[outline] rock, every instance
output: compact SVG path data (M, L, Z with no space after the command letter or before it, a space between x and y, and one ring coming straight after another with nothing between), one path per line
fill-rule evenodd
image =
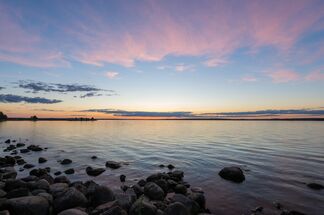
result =
M90 176L97 176L103 173L104 171L105 173L105 169L103 168L93 168L89 166L89 167L86 168L86 173Z
M106 167L108 167L112 169L117 169L121 167L121 164L119 162L111 161L107 161L106 163Z
M24 147L26 145L23 143L18 143L17 142L16 147Z
M143 193L144 195L144 189L138 184L136 184L132 186L133 191L134 191L137 196L138 197L142 195Z
M199 207L198 203L197 203L191 199L187 197L182 194L174 194L170 199L171 202L179 202L181 203L187 208L191 215L192 214L197 214L199 211L200 210Z
M0 171L0 178L5 179L15 179L17 175L17 174L16 170L12 167L3 167L5 168L1 168Z
M120 174L120 180L121 182L125 182L126 178L126 176L122 174L121 176Z
M7 192L3 191L5 190L0 189L0 198L4 198L2 197L6 196Z
M71 164L72 162L72 160L68 159L64 159L60 162L62 165Z
M73 168L71 168L66 170L63 172L66 174L74 174L75 172Z
M40 180L32 184L32 186L34 189L38 189L49 190L50 185L47 180L43 179Z
M23 168L28 169L35 167L33 164L25 164L23 167Z
M65 176L59 176L54 179L54 183L65 183L70 184L70 180Z
M308 186L308 187L315 190L319 190L324 189L324 186L320 184L314 183L310 183L306 185Z
M68 184L64 183L57 183L50 185L49 189L49 193L51 194L55 197L60 194L66 191L68 188L69 187Z
M107 202L115 200L115 198L114 194L111 189L105 186L97 185L94 189L92 194L91 192L91 197L89 198L91 202L91 206L92 205L95 207L99 205L103 204Z
M50 204L51 206L53 203L53 196L51 194L44 192L40 192L42 193L38 193L37 196L40 196L46 198L44 199L48 199L47 200Z
M28 176L20 179L23 181L26 182L34 182L40 179L39 178L39 177L31 175Z
M178 184L174 187L174 191L175 193L184 194L184 196L187 192L187 189L184 185L180 184Z
M22 180L18 179L10 179L5 182L5 187L3 188L7 191L8 191L19 188L27 188L28 186L28 184Z
M36 145L31 145L27 147L28 150L29 148L29 150L37 152L38 151L42 151L43 150L40 146Z
M199 187L192 187L191 190L192 192L197 193L204 193L203 189Z
M12 141L9 139L8 139L4 142L8 144Z
M283 215L307 215L301 212L292 210L292 211L287 212L289 211L284 211L280 214Z
M46 193L46 190L42 189L34 189L36 190L32 190L31 193L33 195L38 195L40 193Z
M198 204L200 208L205 209L206 200L204 195L202 194L204 193L199 193L195 192L197 193L191 193L189 197Z
M153 200L161 200L161 201L163 200L165 195L164 192L161 187L159 187L156 183L152 182L147 183L144 187L144 194L148 197Z
M275 202L273 203L276 209L281 210L283 206L282 205L282 204L278 202Z
M57 171L53 174L56 176L61 175L63 173L61 171Z
M97 159L97 156L92 156L91 159Z
M185 206L181 203L180 202L176 202L174 203L170 203L172 204L168 205L165 211L165 214L168 215L190 215L188 211Z
M38 161L39 163L43 163L47 162L47 159L42 157L39 157Z
M0 215L10 215L10 212L7 210L2 210L4 211L0 211Z
M27 162L23 159L17 159L16 162L18 165L22 165L26 163Z
M166 166L164 164L160 164L159 166L160 168L164 168Z
M182 180L184 176L184 172L179 170L177 170L169 173L170 177L177 181L178 181Z
M8 208L10 212L11 215L48 215L49 213L49 205L48 201L44 198L40 196L25 196L27 197L22 197L10 199L7 202Z
M28 189L26 188L16 188L18 189L14 189L8 192L6 196L6 198L10 199L12 198L16 198L20 197L27 196L30 194Z
M40 177L48 174L48 171L46 169L38 168L39 169L35 169L31 170L29 174L32 176L35 176Z
M170 164L166 167L171 170L175 168L175 166L171 164Z
M145 186L146 182L144 179L142 179L138 181L138 185L142 187Z
M245 177L242 170L238 167L234 167L234 166L232 167L226 167L224 168L219 172L219 176L227 180L234 181L232 182L240 183L244 181L245 179Z
M31 151L28 149L20 149L20 153L27 153Z
M73 209L68 209L63 211L58 214L59 215L88 215L87 213L83 211L76 208L71 208Z
M57 213L67 209L78 207L85 207L87 204L87 200L85 196L79 191L76 189L72 187L73 188L69 188L65 191L57 195L54 199L53 204L53 208L56 213L57 211Z
M105 203L98 206L93 210L91 214L94 215L127 215L127 212L123 209L120 206L117 201L111 201L106 203Z
M157 211L157 208L144 197L140 197L131 207L129 213L129 215L155 215Z
M253 213L261 213L263 211L263 207L261 206L256 207L255 209L251 210Z

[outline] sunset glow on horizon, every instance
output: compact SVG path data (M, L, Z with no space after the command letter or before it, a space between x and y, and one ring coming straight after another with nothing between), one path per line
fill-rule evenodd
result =
M253 1L208 1L157 1L151 0L141 1L0 1L0 110L10 117L28 117L32 116L56 118L92 117L101 118L133 118L137 119L174 118L293 118L324 117L324 1L317 0Z

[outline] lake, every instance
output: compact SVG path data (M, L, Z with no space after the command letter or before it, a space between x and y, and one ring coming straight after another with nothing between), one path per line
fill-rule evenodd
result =
M280 214L273 206L273 202L280 202L285 208L298 210L304 213L318 215L323 214L324 208L324 190L319 191L308 188L305 183L316 182L324 185L324 122L298 121L215 121L183 120L108 120L87 122L71 121L9 121L0 123L0 132L1 142L8 138L13 138L22 141L28 139L28 143L38 144L49 149L32 156L25 156L27 161L42 167L51 166L53 172L57 170L62 170L62 166L56 161L65 158L71 158L74 162L68 166L76 169L76 175L69 176L72 180L83 179L93 179L116 189L120 186L119 175L124 173L127 177L127 183L132 184L136 179L146 177L152 173L169 170L159 167L160 164L172 164L185 172L185 180L193 186L203 187L207 200L207 207L215 214L249 214L251 210L258 206L264 206L264 214ZM219 177L218 172L224 167L234 165L241 166L247 179L243 183L238 184L227 181ZM85 174L85 168L89 165L100 167L104 167L107 160L123 161L130 163L116 170L107 169L103 174L95 178L91 178ZM39 156L47 157L48 162L43 164L37 162ZM92 160L91 155L96 155L98 159ZM7 145L2 143L0 146L3 148ZM1 156L6 155L1 149ZM21 175L28 174L24 170Z

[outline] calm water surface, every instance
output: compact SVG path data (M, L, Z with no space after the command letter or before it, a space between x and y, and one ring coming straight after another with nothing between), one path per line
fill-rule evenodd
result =
M308 188L304 183L311 182L316 182L324 184L324 122L253 121L110 121L76 122L60 121L56 122L37 121L39 122L0 122L0 133L1 141L6 138L29 139L29 143L37 144L50 149L39 153L33 153L25 157L27 161L36 164L39 156L47 157L49 161L39 166L51 166L53 170L63 170L57 160L70 157L74 162L66 168L72 167L76 169L77 174L69 177L73 179L89 179L84 170L87 165L104 167L106 160L125 161L131 163L117 170L108 170L94 180L116 188L120 187L119 176L122 173L127 175L127 183L132 184L136 179L145 177L152 173L167 170L159 168L159 164L173 164L179 169L185 171L185 179L193 186L198 186L204 188L207 199L207 205L214 214L249 214L250 210L260 205L265 207L264 214L278 214L271 203L279 200L287 209L296 209L309 214L319 215L324 213L324 191L315 191ZM246 181L241 184L236 184L222 179L217 175L223 166L238 165L245 169ZM91 160L91 155L98 155L98 160ZM6 144L0 144L3 149ZM1 151L2 157L5 153Z

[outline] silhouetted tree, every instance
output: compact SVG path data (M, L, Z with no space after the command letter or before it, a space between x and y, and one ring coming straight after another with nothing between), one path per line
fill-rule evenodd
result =
M6 116L3 112L0 112L0 121L1 121L7 120L8 116L7 118L7 114Z
M31 120L35 121L39 119L38 118L35 114L34 116L31 116Z

